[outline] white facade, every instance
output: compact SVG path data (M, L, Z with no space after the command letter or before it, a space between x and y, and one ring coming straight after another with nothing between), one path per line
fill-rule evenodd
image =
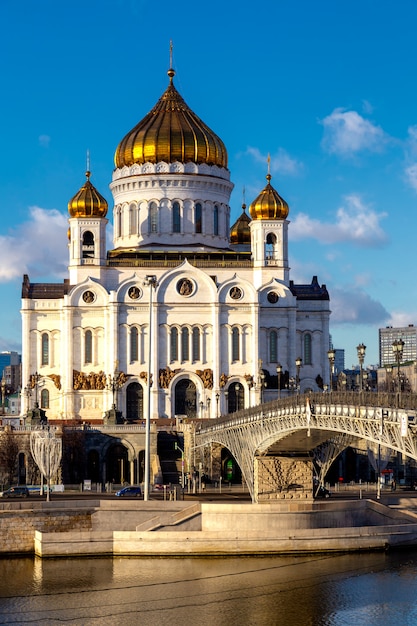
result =
M37 400L45 409L49 420L78 420L99 423L115 402L125 421L144 420L149 396L151 418L210 417L260 402L278 397L276 365L282 364L281 387L285 395L284 383L297 375L295 361L300 356L304 362L298 373L300 391L317 390L319 380L328 381L329 305L328 291L313 278L310 285L294 285L290 279L287 220L255 217L250 224L250 244L230 243L230 195L233 187L227 167L219 163L183 161L172 160L128 164L114 170L112 179L114 238L113 250L105 252L107 217L102 204L99 210L70 212L69 278L61 284L32 284L25 275L22 294L22 381L25 386L37 372L41 382L32 388L37 397L24 398L23 415ZM148 275L156 277L156 288L145 284ZM148 395L148 370L152 377L152 386ZM261 379L268 383L261 389Z

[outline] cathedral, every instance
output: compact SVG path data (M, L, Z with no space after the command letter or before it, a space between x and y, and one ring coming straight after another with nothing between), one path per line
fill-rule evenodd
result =
M116 149L110 187L113 198L113 247L106 250L108 203L92 183L89 170L83 185L68 203L68 277L62 283L34 283L24 274L22 288L22 382L26 388L22 398L22 416L36 406L52 422L90 423L141 423L147 415L154 420L165 418L211 418L296 392L318 391L329 378L329 293L314 275L310 284L296 284L291 280L288 254L289 206L272 185L268 167L265 186L247 208L244 203L240 217L230 226L230 196L233 188L228 167L228 153L222 140L190 109L174 85L175 71L168 69L168 87L148 114L122 139Z

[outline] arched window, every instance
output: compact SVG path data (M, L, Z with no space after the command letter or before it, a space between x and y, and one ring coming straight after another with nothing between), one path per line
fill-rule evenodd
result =
M41 362L42 366L45 366L49 364L49 337L47 333L43 333L41 339L42 353L41 358Z
M239 329L235 327L232 331L232 361L238 361L240 358L240 350L239 333Z
M195 206L195 233L202 233L202 207L201 203L197 203Z
M88 329L85 333L85 337L84 356L84 360L86 364L92 363L92 332Z
M130 332L130 358L131 362L137 361L138 359L138 331L136 327L133 327Z
M82 250L82 254L83 258L93 258L94 256L94 236L92 232L91 231L87 231L83 233Z
M122 211L121 207L118 208L117 219L117 236L120 237L122 236Z
M173 361L177 361L178 359L178 329L175 327L171 329L170 344L170 360Z
M173 204L173 208L172 217L173 221L172 228L174 233L180 233L181 231L180 207L180 206L178 202L174 202Z
M213 233L214 235L218 235L219 233L219 209L217 205L214 207L213 220Z
M158 231L158 210L157 205L155 202L151 202L149 209L149 233L157 233Z
M274 259L276 256L276 248L277 238L275 234L271 233L269 233L266 238L265 255L266 259Z
M270 358L270 362L274 363L278 362L278 357L277 359L278 353L278 343L277 339L278 339L277 333L274 329L270 333L269 338Z
M192 337L192 360L195 361L199 361L200 359L200 332L199 328L193 328Z
M135 204L131 204L129 208L129 234L136 234L137 232L137 208Z
M181 341L182 361L188 361L189 359L189 331L186 327L182 329L181 337Z
M313 364L312 363L312 339L311 334L308 333L304 335L304 356L303 360L304 364L309 365Z
M92 232L90 231L86 231L83 235L83 245L94 245L94 236Z
M42 389L40 396L40 407L43 409L49 409L49 391L46 389Z

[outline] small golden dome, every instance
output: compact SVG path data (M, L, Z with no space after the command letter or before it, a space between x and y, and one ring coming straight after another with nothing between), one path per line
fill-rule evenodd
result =
M287 218L289 212L289 208L286 202L270 184L271 176L268 172L267 179L268 183L255 200L250 204L250 214L253 220L271 219L274 220L283 220Z
M235 245L238 244L242 244L246 245L251 243L251 234L249 225L251 221L250 217L246 213L246 204L242 204L242 213L237 220L233 225L230 230L230 243Z
M99 193L89 180L91 175L92 174L87 170L86 175L87 180L78 192L68 203L68 210L71 217L81 218L90 217L105 217L108 210L108 204L104 197Z
M153 108L122 140L117 147L114 160L116 168L149 162L156 163L163 161L169 163L177 161L182 163L193 162L198 164L202 163L227 168L227 152L223 142L187 105L173 84L174 70L170 69L168 73L170 80L169 86Z

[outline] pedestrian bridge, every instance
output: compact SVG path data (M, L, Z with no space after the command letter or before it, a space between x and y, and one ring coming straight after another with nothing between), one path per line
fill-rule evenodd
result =
M338 455L349 446L368 447L381 459L381 450L392 450L417 461L417 394L395 394L364 392L329 392L293 396L262 404L197 425L195 436L195 449L219 443L229 450L240 468L254 502L288 496L294 497L312 490L306 486L312 483L313 462L322 484L329 468ZM296 484L295 495L292 488Z

